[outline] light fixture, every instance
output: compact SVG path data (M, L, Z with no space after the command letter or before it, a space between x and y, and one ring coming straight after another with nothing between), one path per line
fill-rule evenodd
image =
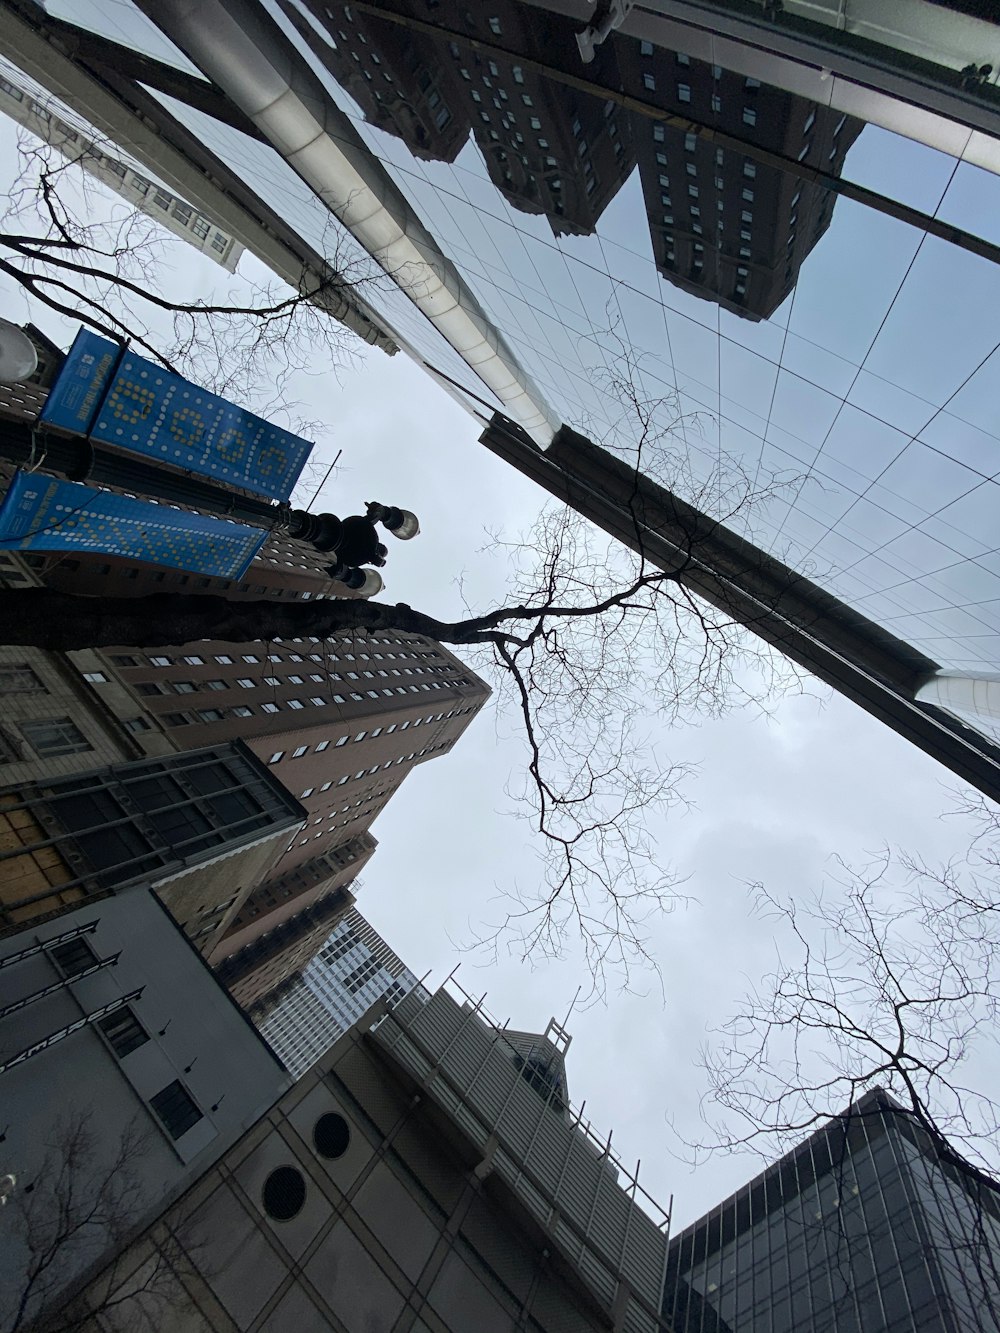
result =
M0 318L0 382L15 382L24 380L34 373L38 365L35 345L21 328L5 319Z

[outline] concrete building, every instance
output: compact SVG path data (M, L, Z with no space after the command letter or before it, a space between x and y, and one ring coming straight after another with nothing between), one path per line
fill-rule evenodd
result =
M668 1221L583 1120L567 1106L555 1107L551 1084L525 1075L518 1047L463 994L444 988L430 997L414 991L388 1012L380 1005L344 1036L244 1138L119 1259L108 1287L98 1283L72 1308L77 1311L150 1265L177 1235L201 1235L205 1244L186 1251L184 1312L175 1314L167 1300L157 1310L161 1333L248 1330L312 1333L459 1333L529 1329L544 1333L616 1329L645 1333L657 1331ZM569 1040L557 1025L531 1039L539 1057L558 1062Z
M888 1093L875 1088L724 1202L671 1240L662 1313L674 1333L953 1333L995 1333L1000 1327L1000 1195L995 1184L966 1164L942 1138L936 1141Z
M66 776L25 780L0 789L0 926L17 926L56 914L73 905L135 883L152 885L179 925L206 955L213 952L247 897L280 854L290 833L302 827L304 809L246 747L237 742L153 759L133 760Z
M5 930L0 939L0 1098L3 1108L0 1172L6 1204L0 1216L0 1313L5 1327L30 1327L43 1309L59 1308L64 1290L154 1217L223 1154L290 1084L288 1076L154 895L144 887L118 891L22 930Z
M314 1063L380 999L392 1005L418 985L418 979L355 907L338 923L315 956L272 1005L258 1004L249 1010L251 1018L293 1077L298 1077Z

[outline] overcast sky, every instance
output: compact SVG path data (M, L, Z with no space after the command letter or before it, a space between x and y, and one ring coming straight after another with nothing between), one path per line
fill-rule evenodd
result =
M652 976L571 1019L570 1092L599 1129L613 1128L615 1144L626 1161L642 1160L642 1182L664 1205L674 1195L676 1226L686 1224L760 1169L755 1157L717 1158L694 1173L680 1160L668 1120L686 1137L698 1137L704 1080L696 1065L700 1044L774 960L768 926L750 915L746 880L762 880L775 894L803 894L820 886L834 856L861 862L890 844L941 862L965 850L970 829L959 819L941 820L958 783L935 764L849 703L816 686L811 696L784 700L767 717L746 712L657 736L657 753L663 762L691 761L699 770L685 789L693 806L656 831L665 854L685 876L692 901L655 925L651 935L666 997ZM550 1016L565 1017L581 978L577 956L534 970L507 956L487 968L460 946L470 933L495 917L497 893L537 881L536 846L528 824L513 817L505 787L523 768L524 750L515 720L487 707L453 753L417 769L373 827L381 847L365 874L358 906L418 975L430 970L432 985L461 964L459 978L470 993L487 993L487 1009L516 1028L542 1030ZM350 513L370 498L405 505L419 514L422 536L391 551L384 595L449 619L462 614L462 596L481 608L505 597L507 561L490 546L486 530L527 528L545 499L535 487L478 445L476 423L402 354L392 358L365 350L348 366L299 377L293 391L325 428L317 440L316 460L323 463L343 451L340 463L315 507ZM219 269L178 241L167 240L164 279L172 292L204 292L227 283ZM7 285L4 313L17 321L28 315L66 346L72 326L27 303ZM3 125L4 183L15 176L14 132Z

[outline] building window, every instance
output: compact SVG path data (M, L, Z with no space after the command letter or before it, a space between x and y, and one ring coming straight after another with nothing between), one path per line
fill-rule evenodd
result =
M197 716L203 722L209 723L222 721L224 717L224 713L218 709L211 708L197 710Z
M32 669L26 664L0 665L0 693L45 692L45 687L42 681ZM84 678L92 680L97 676L101 682L108 679L101 673L92 673Z
M280 1166L270 1173L264 1184L261 1197L264 1210L269 1217L277 1221L289 1221L301 1211L306 1198L306 1186L305 1179L300 1171L291 1166Z
M148 658L150 665L157 667L168 667L172 665L172 661L169 657L163 656L151 656Z
M256 664L260 662L260 658L258 656L251 654L242 655L242 661L251 664Z
M272 765L281 761L284 756L284 751L279 751L271 754L268 763Z
M315 751L318 753L323 751L329 747L330 743L327 739L318 743L315 747Z
M171 713L163 715L163 721L169 726L179 726L189 724L191 720L187 714L183 713Z
M151 730L151 725L148 720L141 716L123 720L126 730L133 734L137 734Z
M304 706L301 700L296 698L293 698L286 701L289 708L294 709L302 709Z
M149 1040L148 1036L130 1008L124 1007L100 1020L97 1025L103 1033L119 1058L126 1056Z
M646 71L643 75L643 85L646 90L655 91L656 86L654 74Z
M742 115L743 123L749 126L755 126L757 119L757 113L755 108L748 107L744 107Z
M183 663L190 665L204 665L204 659L197 655L182 656Z
M202 1118L202 1113L179 1080L175 1080L150 1099L150 1105L172 1138L177 1140Z
M278 712L279 708L277 704L269 702L261 703L261 708L263 712L272 714Z
M25 721L19 723L22 734L39 757L53 757L86 751L92 748L88 741L68 717Z
M679 83L677 86L677 96L679 101L683 103L690 103L691 99L691 92L690 85Z
M376 958L370 956L343 978L343 984L352 995L357 993L368 982L375 976L380 966Z
M347 743L349 739L349 735L343 735L336 740L335 744L335 748L341 747Z
M253 716L253 709L248 706L241 706L235 706L231 711L235 717L244 718Z
M308 753L309 747L308 745L302 745L294 749L291 756L293 758L301 757Z
M71 978L85 971L98 961L97 957L88 940L82 936L78 937L55 946L49 950L49 955L55 962L65 977Z
M108 683L108 677L102 672L97 671L93 672L87 672L83 673L83 679L89 683ZM0 689L4 689L3 680L3 669L0 669Z
M140 664L137 658L133 656L121 655L113 655L111 660L115 665L123 667L136 667Z
M756 164L746 160L743 165L743 175L751 180L756 177Z
M215 655L214 659L216 663L225 665L232 664L234 659L230 655L221 654L219 655Z

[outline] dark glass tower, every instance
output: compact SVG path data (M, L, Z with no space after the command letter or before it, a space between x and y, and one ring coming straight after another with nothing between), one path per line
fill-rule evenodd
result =
M875 1089L673 1240L668 1253L663 1312L674 1333L981 1333L1000 1329L1000 1193L929 1136L882 1089Z

